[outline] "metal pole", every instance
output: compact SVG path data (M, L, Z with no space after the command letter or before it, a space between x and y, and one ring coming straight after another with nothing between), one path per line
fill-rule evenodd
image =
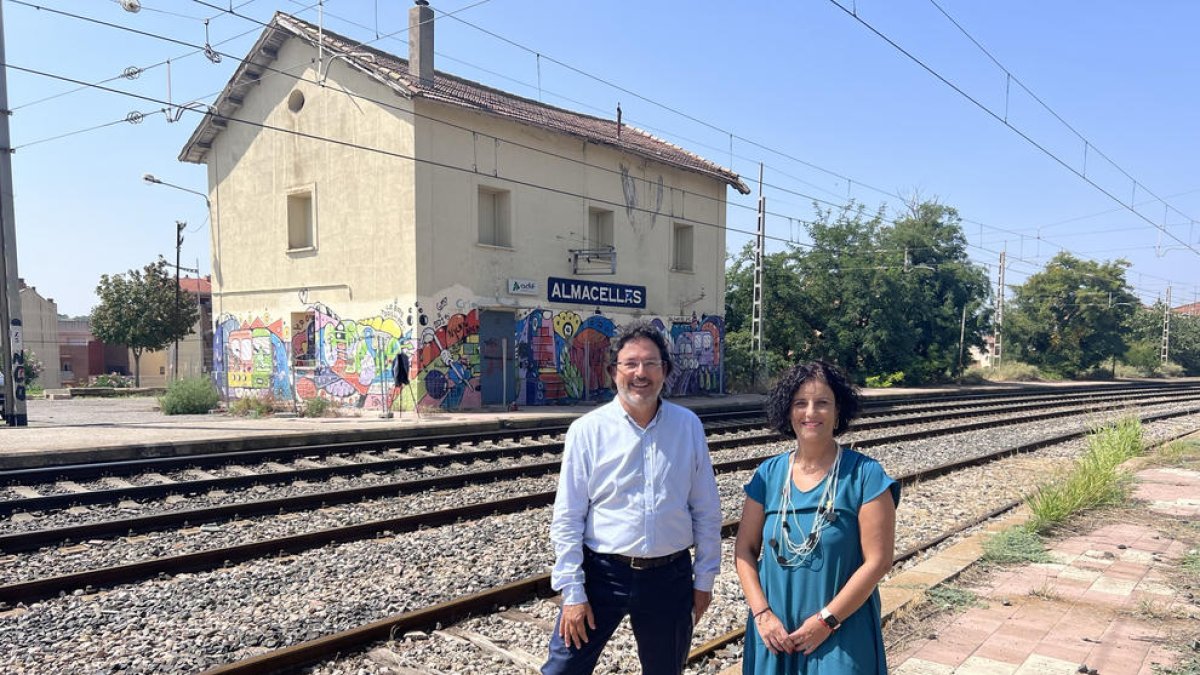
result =
M386 343L386 337L382 335L377 335L377 361L382 361L382 366L378 368L378 373L380 377L381 405L381 409L380 418L389 419L393 417L388 400L388 378L385 371L390 370L387 368Z
M501 356L502 364L502 407L507 410L508 406L507 393L507 338L502 338L502 352Z
M763 261L765 241L765 198L763 194L763 166L760 162L758 212L754 254L755 255L754 280L752 303L752 350L757 358L762 350L763 320Z
M967 309L964 301L964 303L960 328L960 338L959 351L958 366L960 373L963 367L964 348L965 336L965 326Z
M0 317L3 353L4 383L4 416L8 426L27 426L24 358L22 352L22 318L19 292L13 195L9 117L6 68L0 68L0 221L0 276L4 278L5 298L0 304ZM0 63L6 63L2 9L0 9Z
M176 329L178 329L180 304L180 280L181 248L184 240L183 233L186 226L186 221L176 221L177 231L176 239L175 286L175 302L172 314ZM179 380L179 338L177 334L174 343L173 368L172 373L172 380Z

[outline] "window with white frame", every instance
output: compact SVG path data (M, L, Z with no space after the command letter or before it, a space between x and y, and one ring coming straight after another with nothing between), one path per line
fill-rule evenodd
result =
M505 247L511 247L512 243L511 234L511 192L480 186L478 190L478 242L485 245Z
M693 257L694 237L694 226L686 224L675 223L673 227L672 270L677 271L692 271L694 267Z
M588 223L585 246L588 250L614 246L613 229L613 211L591 207L588 210Z
M289 250L312 249L315 245L315 215L313 193L311 189L293 191L287 195L287 245Z

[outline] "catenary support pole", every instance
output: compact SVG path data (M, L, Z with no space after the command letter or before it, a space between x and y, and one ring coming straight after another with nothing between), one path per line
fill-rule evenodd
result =
M0 305L0 317L3 351L4 385L4 416L8 426L28 426L25 392L25 371L15 231L15 210L13 204L13 191L10 134L6 68L0 68L0 222L0 274L3 278L5 296ZM0 63L6 63L2 7L0 9Z

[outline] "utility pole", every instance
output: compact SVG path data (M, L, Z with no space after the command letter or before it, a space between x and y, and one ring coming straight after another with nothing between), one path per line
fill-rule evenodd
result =
M1170 333L1172 294L1172 289L1169 284L1166 291L1166 298L1163 322L1163 328L1160 358L1163 366L1167 364L1169 360L1169 341Z
M992 368L1000 365L1002 357L1002 331L1004 308L1005 282L1006 251L1002 251L1000 255L996 304L996 315L992 355Z
M184 239L183 233L187 224L186 221L180 221L176 220L177 232L176 238L175 287L175 299L172 311L174 322L178 325L180 305L180 281L181 249ZM178 352L179 346L179 337L177 336L174 343L173 367L172 380L179 380L179 375L178 370L179 356ZM179 328L176 324L175 329Z
M7 426L27 426L27 417L21 309L18 280L11 156L12 152L9 129L9 117L12 112L8 109L6 68L0 67L0 275L3 279L5 296L0 305L0 340L3 352L2 363L4 371L4 415ZM0 10L0 63L7 63L5 56L2 7Z
M762 352L763 314L763 262L765 242L765 220L766 216L765 199L763 195L763 164L760 162L758 213L755 246L755 256L754 279L752 309L752 351L757 354Z

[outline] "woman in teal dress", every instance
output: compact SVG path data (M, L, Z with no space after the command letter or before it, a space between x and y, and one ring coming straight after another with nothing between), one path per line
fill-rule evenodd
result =
M745 488L746 497L735 547L736 568L749 609L743 663L744 674L809 675L880 674L887 673L877 584L892 566L896 510L901 489L877 461L836 443L860 408L857 393L840 369L820 361L795 366L784 374L768 398L767 411L770 425L797 442L792 450L764 461Z

